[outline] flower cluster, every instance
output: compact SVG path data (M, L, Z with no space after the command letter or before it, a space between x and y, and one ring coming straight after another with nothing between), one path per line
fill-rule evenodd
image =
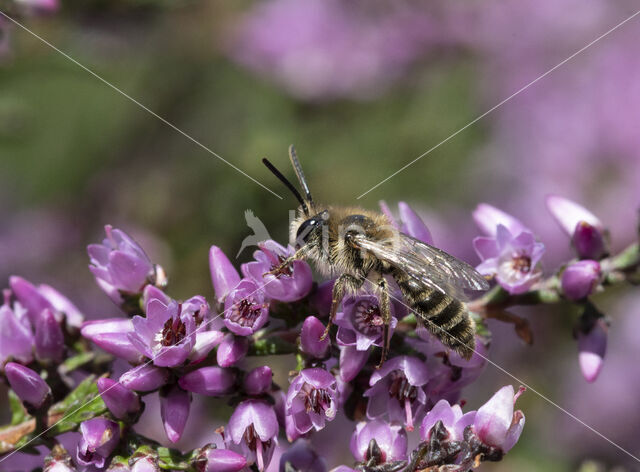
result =
M87 321L70 301L48 285L34 285L19 277L11 277L0 310L0 368L12 394L12 428L0 431L0 455L19 450L29 436L51 448L43 470L157 471L163 469L238 472L246 468L265 471L280 448L280 471L327 471L328 463L313 450L313 433L330 427L338 416L353 421L350 447L355 463L336 466L334 472L416 470L468 471L484 461L499 461L516 444L524 428L524 414L513 406L523 390L505 386L477 410L463 413L464 390L480 376L487 364L491 337L484 319L495 318L516 323L517 332L523 337L521 319L503 309L519 304L573 303L582 309L576 328L582 371L589 382L595 380L601 368L606 342L607 321L590 300L591 293L635 274L640 261L637 244L610 258L606 232L597 218L574 202L555 196L547 199L548 208L570 238L577 257L546 278L540 263L545 247L519 219L484 203L472 215L485 235L473 240L482 262L477 268L497 282L485 295L467 304L476 325L475 351L469 360L452 351L422 325L398 292L393 295L389 359L377 366L383 342L383 321L377 296L364 290L342 299L334 324L325 334L334 280L315 282L308 263L290 259L294 249L269 240L259 244L253 260L236 269L220 248L212 246L209 252L210 273L215 297L209 300L200 294L181 301L168 296L165 272L123 231L107 226L104 243L89 246L90 269L99 286L123 313L119 316ZM196 396L225 398L232 409L216 431L215 441L187 451L159 446L160 437L146 438L133 428L140 419L150 395L159 395L159 413L169 443L178 443L184 434ZM382 210L397 229L430 245L434 240L421 218L405 203L400 203L398 220L383 202ZM268 355L293 354L286 385L277 385ZM72 429L81 433L73 456L54 438Z

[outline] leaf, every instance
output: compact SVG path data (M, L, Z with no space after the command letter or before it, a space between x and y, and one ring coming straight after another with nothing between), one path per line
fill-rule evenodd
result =
M160 468L167 470L192 470L192 465L195 464L199 450L198 449L182 455L179 451L165 447L158 447L157 450Z
M105 413L107 409L99 393L97 388L95 375L91 375L86 378L64 399L51 407L49 411L50 418L54 421L51 430L52 434L59 434L76 429L80 423Z
M59 370L61 375L65 375L75 370L92 361L95 357L95 352L90 351L88 352L83 352L68 358L61 364Z
M14 390L9 390L8 393L9 401L9 405L12 413L11 424L13 426L23 422L27 420L29 416L21 401L17 395L12 391Z

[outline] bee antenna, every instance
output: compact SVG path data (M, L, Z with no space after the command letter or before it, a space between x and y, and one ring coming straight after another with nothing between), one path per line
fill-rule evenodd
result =
M307 216L309 213L309 209L305 201L299 192L287 178L267 159L263 157L262 161L265 166L290 190L301 205L304 211Z
M313 204L313 200L307 183L300 163L297 156L295 148L293 145L290 145L289 150L289 156L295 172L305 196L306 200L311 204Z

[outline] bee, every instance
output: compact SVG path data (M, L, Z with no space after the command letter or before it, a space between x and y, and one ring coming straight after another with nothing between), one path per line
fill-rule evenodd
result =
M394 282L399 289L410 308L424 323L427 329L446 346L468 360L475 349L475 325L464 302L471 294L489 289L488 281L471 266L443 251L399 231L384 214L355 207L322 206L314 202L295 150L291 145L289 156L303 194L266 158L262 162L293 194L300 205L290 226L290 239L295 242L295 252L271 272L277 273L297 259L311 260L322 275L337 277L333 289L329 320L323 338L327 336L341 301L348 294L356 294L368 280L379 302L379 312L383 323L381 367L389 353L391 313L390 301Z

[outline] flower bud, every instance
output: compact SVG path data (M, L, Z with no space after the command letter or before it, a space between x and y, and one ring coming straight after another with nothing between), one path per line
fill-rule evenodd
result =
M591 294L599 281L601 272L599 262L592 260L583 260L571 264L566 268L562 274L561 281L561 286L564 294L568 299L576 301L583 299Z
M576 226L572 239L572 242L577 253L582 258L599 259L605 255L607 251L603 233L596 227L584 221L580 221Z
M206 472L238 472L245 468L247 462L245 458L236 452L226 449L218 449L214 447L205 447L202 450L198 463L203 464L199 470Z
M35 327L35 338L36 356L39 361L50 361L58 363L61 362L64 354L64 335L61 327L50 309L44 309L37 317L37 321Z
M179 379L178 383L180 387L187 391L193 392L198 394L210 396L221 396L229 393L235 382L235 376L232 370L213 366L209 366L195 370L184 375Z
M398 205L400 215L400 219L402 222L401 231L427 244L433 244L433 238L428 228L422 220L407 203L400 201Z
M111 319L95 320L84 322L81 328L81 335L90 340L105 351L116 356L124 359L132 363L141 362L142 356L129 339L129 333L133 332L133 325L131 319L121 318L109 318Z
M254 369L246 375L243 382L243 386L246 393L250 395L259 395L266 392L270 389L272 382L272 370L267 366L262 366Z
M582 374L587 382L594 382L598 376L602 368L607 345L607 327L604 319L598 319L593 325L588 333L578 332L579 362Z
M103 417L97 417L81 423L80 428L83 437L78 444L77 454L77 458L79 465L88 466L92 465L98 468L103 468L107 460L116 447L120 439L120 430L117 423Z
M161 406L161 416L164 428L167 436L170 441L175 443L181 438L188 418L191 400L191 394L183 390L176 385L172 387L167 391L161 392L160 398Z
M122 374L119 379L119 383L128 389L145 392L155 390L166 384L168 377L168 371L165 369L146 364L133 368Z
M33 359L32 349L33 343L33 335L27 325L21 321L17 313L9 306L10 291L6 290L4 294L5 298L4 304L0 306L0 368L9 359L17 360L24 363L30 363Z
M23 307L27 309L27 316L32 325L36 326L38 317L43 310L53 308L52 304L44 297L32 283L21 277L17 276L11 276L9 279L10 286L15 296Z
M141 405L138 395L127 388L115 380L107 378L100 378L97 382L98 390L105 404L110 411L116 418L126 420L134 417L140 411Z
M325 357L328 351L330 343L330 340L328 336L324 339L320 339L324 333L325 327L320 320L313 316L308 316L305 320L302 326L300 338L301 348L303 352L313 357L321 359Z
M248 351L249 345L247 338L233 335L234 334L227 334L218 347L217 354L217 363L222 367L231 367L245 357Z
M220 248L216 246L211 246L209 254L209 262L212 282L218 303L222 303L227 295L240 281L240 277L238 272Z
M5 365L5 374L12 389L23 402L34 408L40 408L47 400L51 398L51 389L38 373L20 364L11 362Z

